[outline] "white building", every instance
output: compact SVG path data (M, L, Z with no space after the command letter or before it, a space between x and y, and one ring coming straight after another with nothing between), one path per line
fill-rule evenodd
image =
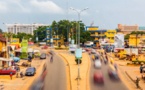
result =
M6 24L7 30L9 32L14 33L12 34L17 34L18 32L23 33L25 33L33 35L33 31L35 30L40 26L50 26L47 24L34 24L36 23L32 24L20 24L17 23L13 24Z

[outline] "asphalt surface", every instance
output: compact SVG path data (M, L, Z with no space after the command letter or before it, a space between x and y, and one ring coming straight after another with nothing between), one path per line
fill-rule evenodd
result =
M102 67L99 69L95 69L94 66L94 62L92 59L91 61L90 76L90 86L91 90L128 90L128 88L123 84L121 80L117 81L110 79L109 75L108 77L108 71L107 73L108 67L108 65L105 65L103 61L102 63ZM96 70L101 70L103 74L104 78L104 84L102 84L94 83L94 81L93 76L95 71L98 71Z
M54 53L53 54L53 62L50 62L50 60L51 56L49 56L47 60L48 60L47 64L48 62L47 71L48 71L44 81L44 89L42 90L67 90L67 85L66 81L67 83L66 76L66 66L64 62L63 63L63 59L62 61L61 58Z

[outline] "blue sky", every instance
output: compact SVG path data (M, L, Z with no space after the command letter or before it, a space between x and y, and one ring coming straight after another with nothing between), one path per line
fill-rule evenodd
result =
M15 23L28 24L36 23L51 24L52 21L55 20L57 21L65 19L72 20L78 20L78 14L74 11L69 8L72 7L76 9L77 10L81 10L87 7L89 8L81 13L81 17L80 18L84 23L87 27L88 26L93 22L94 24L92 25L97 26L99 26L101 30L102 29L113 29L117 28L117 24L122 23L120 24L132 25L137 24L140 26L145 26L145 10L144 12L145 6L145 0L0 0L0 29L1 27L4 31L5 30L5 26L3 23L11 24Z

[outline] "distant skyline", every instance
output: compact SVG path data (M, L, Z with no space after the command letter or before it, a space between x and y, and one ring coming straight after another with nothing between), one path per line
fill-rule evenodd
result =
M145 26L145 14L144 10L145 8L144 2L145 4L145 0L84 0L36 0L0 0L0 28L4 30L6 29L4 24L12 24L16 23L25 24L39 23L44 24L51 24L53 20L58 21L66 19L71 20L78 20L78 14L74 11L69 8L72 7L76 9L81 10L87 7L90 8L81 13L81 19L86 26L92 25L92 21L94 26L99 26L100 29L116 29L118 24L134 25L136 24L140 26Z

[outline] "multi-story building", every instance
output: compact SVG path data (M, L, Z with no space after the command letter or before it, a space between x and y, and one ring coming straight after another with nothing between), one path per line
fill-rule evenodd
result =
M17 23L13 24L6 24L7 30L9 32L14 33L12 34L17 34L18 32L23 33L25 33L33 35L33 31L35 30L40 26L50 26L47 24L35 24L37 23L31 24L20 24Z
M109 43L114 43L114 37L117 32L116 30L107 30L106 33L106 37L109 41Z
M145 44L144 39L145 41L145 35L141 35L131 34L129 37L129 46L138 47L140 47L145 46Z
M60 45L61 43L61 45L64 44L64 41L58 37L60 36L57 35L57 33L54 33L52 36L52 29L51 28L47 28L46 31L46 38L47 44L51 45L52 44L56 46Z
M139 26L137 24L135 25L126 25L118 24L118 29L124 34L128 34L132 32L133 31L138 31L139 30Z
M96 26L87 26L86 29L88 31L91 33L91 37L93 38L94 42L98 47L99 43L99 39L100 40L108 39L106 40L110 43L114 43L114 37L117 32L116 30L112 30L102 29L98 29L98 27Z

